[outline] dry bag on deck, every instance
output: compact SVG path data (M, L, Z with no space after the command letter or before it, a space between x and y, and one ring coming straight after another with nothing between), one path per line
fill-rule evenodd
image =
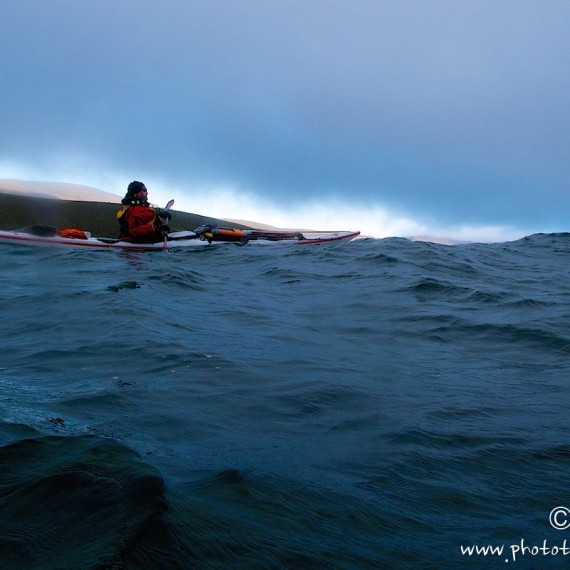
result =
M220 228L212 226L202 226L194 230L201 240L210 242L214 241L243 242L247 240L246 234L243 230L230 228Z
M59 235L64 238L83 239L88 239L89 235L84 231L78 228L68 228L59 230Z

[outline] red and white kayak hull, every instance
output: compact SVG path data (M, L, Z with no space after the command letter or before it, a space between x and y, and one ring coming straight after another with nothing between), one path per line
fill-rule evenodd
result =
M357 237L361 232L340 231L336 232L303 232L302 239L294 234L288 235L278 232L260 232L245 230L245 238L239 241L233 240L226 241L222 239L211 241L202 238L197 234L191 231L175 232L169 234L166 249L190 248L204 246L212 246L224 244L245 245L285 245L300 246L349 241ZM9 243L27 245L43 245L107 249L117 249L143 251L165 249L164 242L150 243L134 243L108 238L91 237L86 231L86 238L72 238L59 235L38 235L21 230L8 231L0 229L0 243Z

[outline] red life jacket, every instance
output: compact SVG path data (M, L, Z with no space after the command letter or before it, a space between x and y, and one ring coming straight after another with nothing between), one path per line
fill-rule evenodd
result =
M145 243L161 241L162 236L157 233L156 223L156 213L154 209L149 206L134 204L136 205L126 206L116 214L120 225L120 239L124 241L139 242Z

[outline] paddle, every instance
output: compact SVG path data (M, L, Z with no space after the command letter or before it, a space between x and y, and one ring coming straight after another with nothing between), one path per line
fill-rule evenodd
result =
M168 234L165 230L163 233L163 240L164 238L163 245L163 250L167 249ZM164 209L166 210L170 210L174 204L175 200L171 199L166 205Z

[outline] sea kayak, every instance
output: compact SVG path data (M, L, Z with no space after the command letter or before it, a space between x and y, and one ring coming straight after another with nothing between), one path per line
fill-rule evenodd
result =
M276 230L247 230L204 226L192 231L179 231L168 234L166 241L151 243L134 243L112 238L94 237L88 232L74 228L59 230L46 226L37 225L17 230L0 230L0 242L27 245L45 245L107 249L117 249L141 251L186 248L230 244L242 246L259 245L285 245L300 246L349 241L358 236L360 232L343 231L331 232L292 232Z

